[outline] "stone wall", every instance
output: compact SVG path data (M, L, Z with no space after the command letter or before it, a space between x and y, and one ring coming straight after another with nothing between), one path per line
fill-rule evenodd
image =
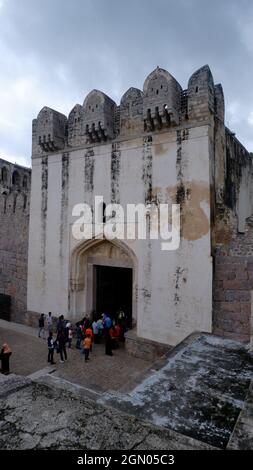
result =
M95 213L94 197L101 195L107 208L112 204L122 204L125 217L127 204L149 204L153 213L158 213L159 204L181 204L181 243L179 249L166 252L161 251L160 239L138 239L136 230L133 238L125 236L120 247L133 259L133 317L139 337L167 344L174 345L197 329L210 332L212 327L212 276L210 202L210 150L213 146L213 116L216 112L214 105L215 90L212 75L208 66L204 66L190 78L188 90L183 91L180 85L170 73L158 67L146 78L142 91L131 87L123 96L119 106L99 90L92 90L85 99L82 106L77 104L71 111L68 119L49 108L43 108L33 123L33 177L31 202L28 280L28 311L40 313L50 310L56 317L60 312L74 321L95 309L94 301L95 283L89 273L89 263L85 261L89 245L73 237L72 226L77 220L72 211L74 206L83 202L89 204ZM74 270L76 256L80 257L80 269ZM150 216L146 213L147 231L151 231ZM103 261L106 266L111 261L112 254ZM34 237L35 229L39 235Z
M213 297L214 301L213 320L213 333L234 339L248 342L250 338L251 308L251 291L253 287L253 228L250 226L245 234L235 236L229 245L217 249L217 254L215 258L214 281Z
M226 129L225 142L225 173L223 203L215 206L215 222L212 233L213 237L214 271L213 296L213 332L233 339L244 341L250 341L251 319L251 291L253 287L253 248L252 189L253 185L252 168L252 157L231 132Z
M0 160L0 293L11 297L11 320L21 322L26 311L27 277L28 241L29 215L30 186L31 170L2 160Z
M82 202L89 204L94 212L94 196L102 195L106 206L118 202L125 208L127 204L146 203L154 210L162 203L178 203L181 207L181 241L179 250L162 254L160 245L153 240L143 242L137 239L126 241L124 251L133 253L136 276L133 287L133 297L135 304L138 337L173 345L195 330L211 332L212 326L217 333L245 340L249 338L251 273L250 268L251 259L246 246L251 243L250 227L246 220L252 215L253 189L252 157L224 124L225 109L222 85L215 84L209 66L205 65L191 75L186 90L165 70L158 67L146 78L142 91L131 87L123 96L119 106L101 91L93 90L86 97L82 105L76 104L67 118L56 111L44 107L33 122L33 181L31 210L28 287L28 310L38 313L51 310L56 316L61 312L73 319L91 313L88 292L90 276L82 263L82 283L73 269L73 260L80 247L72 235L72 224L76 221L72 213L73 206ZM33 235L38 228L38 237Z

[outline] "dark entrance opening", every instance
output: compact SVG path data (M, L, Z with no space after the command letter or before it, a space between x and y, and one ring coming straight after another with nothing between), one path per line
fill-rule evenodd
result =
M96 312L100 314L104 312L108 313L113 318L115 318L118 311L121 307L127 316L129 325L131 327L132 317L132 278L133 276L131 268L126 268L102 266L94 266L95 272L95 281L96 279L95 288Z
M10 321L11 319L11 298L9 295L1 294L0 295L0 318L6 320L6 321Z

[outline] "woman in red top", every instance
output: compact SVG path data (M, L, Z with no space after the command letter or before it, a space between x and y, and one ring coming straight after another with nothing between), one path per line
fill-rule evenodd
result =
M118 347L118 335L117 330L115 326L112 326L109 330L109 334L111 338L111 341L112 349L117 349Z

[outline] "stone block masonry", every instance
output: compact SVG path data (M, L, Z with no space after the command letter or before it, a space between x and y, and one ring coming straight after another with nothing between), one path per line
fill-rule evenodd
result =
M10 296L10 320L18 322L22 322L26 311L27 282L28 246L29 212L30 188L31 170L2 160L0 160L0 293L6 296Z
M213 298L214 302L213 317L213 325L214 333L231 338L247 342L250 341L251 321L251 292L253 289L253 228L249 223L244 234L235 233L229 243L217 248L216 252L214 272L214 281Z

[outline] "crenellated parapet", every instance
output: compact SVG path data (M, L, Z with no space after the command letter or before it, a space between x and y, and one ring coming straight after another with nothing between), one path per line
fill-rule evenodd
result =
M127 135L131 135L143 132L143 92L136 88L130 87L121 99L120 106L120 133L122 136Z
M102 92L97 90L92 90L85 99L83 106L83 120L82 124L83 128L83 133L86 137L87 143L95 143L104 142L108 139L113 139L115 135L114 124L116 108L116 103L110 98Z
M12 163L2 159L0 159L0 186L1 194L5 193L7 194L10 192L22 192L27 193L30 191L31 181L31 169Z
M143 90L144 95L143 104L143 109L144 129L149 131L160 130L165 127L168 127L172 124L178 125L180 117L182 89L178 82L165 70L158 67L145 79Z
M188 84L188 116L190 120L200 121L199 122L209 119L210 113L214 114L215 110L215 94L214 83L212 74L208 65L206 65L196 71L190 78Z
M119 107L110 97L98 90L91 91L86 97L82 105L77 103L69 114L68 119L62 114L47 107L43 108L33 123L33 154L51 153L72 147L101 144L115 139L130 138L147 133L159 132L180 126L195 126L208 121L212 115L217 117L220 121L224 123L224 99L221 85L214 85L213 76L207 64L199 69L190 77L187 90L183 90L175 78L167 71L159 67L149 74L143 85L143 91L132 87L128 89L121 99Z
M214 88L214 100L215 110L215 114L219 120L220 119L224 124L225 114L225 103L222 85L221 84L217 84Z
M37 118L33 122L33 152L52 152L63 149L65 145L67 132L67 120L66 116L48 107L44 107L39 113Z
M25 212L29 211L29 204L31 184L31 169L0 159L0 214L14 213L18 211Z
M72 146L79 145L83 143L82 138L82 132L81 134L82 129L83 109L83 108L80 104L76 104L72 110L71 111L68 118L68 145L72 147Z

